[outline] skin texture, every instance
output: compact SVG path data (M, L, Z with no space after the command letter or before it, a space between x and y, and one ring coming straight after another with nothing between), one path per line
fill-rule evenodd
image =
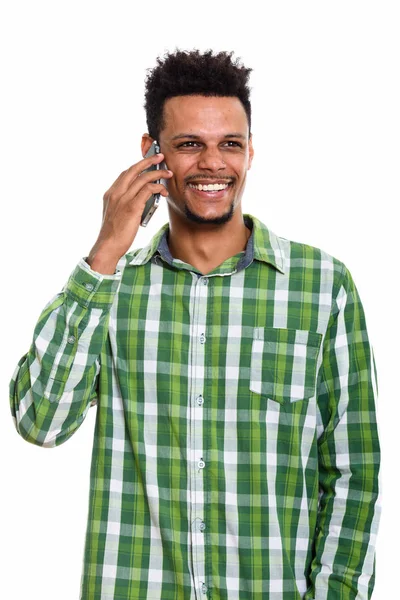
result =
M164 104L165 127L160 133L159 145L167 166L174 174L166 183L168 193L167 201L170 231L168 243L172 256L190 264L206 274L230 257L245 249L251 231L244 225L241 203L241 199L245 188L247 172L250 168L254 152L245 111L238 97L209 97L195 95L170 97ZM190 190L188 183L197 179L231 179L233 183L224 199L213 201L201 199ZM143 158L154 140L146 132L142 137L141 149ZM200 136L194 140L187 137L176 140L171 138L182 133ZM224 138L229 133L240 133L245 137Z

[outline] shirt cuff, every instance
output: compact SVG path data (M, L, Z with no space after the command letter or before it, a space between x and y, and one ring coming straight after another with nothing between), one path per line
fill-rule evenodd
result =
M101 308L109 308L112 304L120 283L122 276L122 272L117 269L115 273L111 275L107 274L101 274L91 269L84 257L80 259L79 263L75 267L63 289L67 293L77 302L81 305L87 307L89 306Z

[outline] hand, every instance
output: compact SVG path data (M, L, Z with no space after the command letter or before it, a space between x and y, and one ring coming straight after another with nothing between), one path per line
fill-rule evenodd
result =
M97 240L88 257L88 264L92 263L95 256L108 264L117 264L120 258L128 251L136 236L139 228L143 211L146 203L152 194L160 193L164 196L168 195L167 189L163 184L151 183L162 178L168 178L172 176L172 172L167 170L157 170L145 171L150 165L163 161L164 155L160 154L145 158L123 171L103 196L103 217L102 226Z

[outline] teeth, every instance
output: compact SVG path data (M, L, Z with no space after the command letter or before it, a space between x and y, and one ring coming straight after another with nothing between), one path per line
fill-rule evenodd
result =
M197 185L193 184L189 184L189 187L200 190L201 191L215 191L224 189L228 187L228 184L213 184L203 185L201 184Z

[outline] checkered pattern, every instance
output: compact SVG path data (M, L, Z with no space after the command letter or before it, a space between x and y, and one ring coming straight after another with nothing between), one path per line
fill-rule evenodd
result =
M347 266L322 250L277 236L255 217L246 213L243 220L252 232L245 249L205 275L189 264L170 256L167 222L145 247L122 256L114 275L96 274L82 257L63 288L44 308L35 327L31 348L19 361L10 383L10 405L15 427L25 441L52 448L68 440L82 423L91 406L97 407L90 481L89 505L80 600L368 600L375 582L375 545L381 509L380 453L375 406L377 395L376 368L359 294Z

